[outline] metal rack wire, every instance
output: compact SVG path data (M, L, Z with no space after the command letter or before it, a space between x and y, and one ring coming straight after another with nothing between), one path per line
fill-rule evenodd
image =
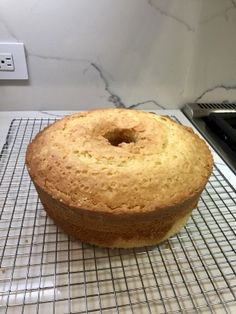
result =
M232 313L236 311L236 257L235 253L236 243L236 193L216 166L208 184L202 195L200 202L185 228L178 234L159 246L125 250L118 249L112 250L99 248L74 241L58 229L44 211L28 175L24 162L26 148L29 142L42 128L55 121L54 119L14 119L11 124L6 142L0 155L0 313L123 313L216 313Z

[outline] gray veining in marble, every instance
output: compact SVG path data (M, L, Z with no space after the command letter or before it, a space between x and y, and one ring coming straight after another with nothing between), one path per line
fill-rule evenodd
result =
M236 8L236 1L235 0L231 0L232 3L235 8Z
M91 66L97 70L101 79L104 83L105 87L105 89L108 93L110 95L108 99L111 103L113 103L116 108L126 108L131 109L139 107L141 105L149 104L151 103L158 107L160 109L165 109L162 105L158 104L155 100L148 100L141 102L136 103L131 105L126 105L121 99L121 97L116 94L117 93L112 92L109 82L105 76L104 76L103 72L99 66L93 62L91 62Z
M28 52L28 56L42 59L47 60L53 60L60 61L85 63L89 65L83 70L83 74L85 74L88 70L91 67L96 70L100 78L104 84L104 88L105 90L108 94L109 95L108 100L110 102L117 108L130 108L130 109L139 107L139 106L152 103L153 104L158 108L161 109L166 109L156 101L154 100L147 100L130 105L125 104L117 93L114 92L110 86L110 82L104 74L102 68L98 64L86 59L74 58L55 56L51 56L47 55L47 56L30 52Z
M59 114L53 113L49 111L39 111L40 113L51 116L58 117L63 117L66 115L64 114Z
M108 81L104 75L101 69L98 65L93 62L91 62L90 65L98 72L101 79L104 83L105 87L105 89L109 95L109 96L108 100L113 103L116 108L124 108L126 107L124 103L122 101L120 97L111 90L110 85Z
M179 23L184 26L187 31L195 32L195 28L187 23L187 22L172 14L166 10L162 9L158 4L153 2L152 0L148 0L148 4L155 9L158 13L171 19L178 23Z
M161 105L157 102L154 100L148 100L141 102L128 106L129 109L131 109L139 107L139 106L152 103L153 104L159 108L161 109L165 109L165 107Z
M68 62L78 62L80 63L85 62L90 63L90 61L86 59L78 58L68 57L62 56L64 57L60 56L45 55L39 54L32 52L31 51L29 48L27 54L29 57L33 57L45 60L65 61Z
M233 5L227 6L229 7L224 8L224 10L217 13L208 17L208 18L201 20L200 19L199 26L201 26L213 21L213 20L222 16L226 17L225 18L225 21L228 21L229 18L228 15L231 10L235 10L236 8L236 3L233 2L233 0L232 1Z
M17 42L19 41L15 33L6 21L1 15L0 13L0 22L4 27L7 32L10 36L12 38Z
M221 88L225 90L234 90L236 89L236 85L229 85L219 84L215 86L207 89L200 95L194 100L194 102L198 102L207 94L216 90L217 89Z

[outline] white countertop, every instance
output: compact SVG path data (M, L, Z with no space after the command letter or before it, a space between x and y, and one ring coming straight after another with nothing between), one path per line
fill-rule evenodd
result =
M48 118L57 117L59 118L72 113L75 111L4 111L0 112L0 150L5 142L6 137L11 121L16 118ZM236 190L236 177L234 174L225 163L213 149L211 149L213 154L214 160L215 163L222 173L227 179ZM190 126L194 128L190 122L183 114L180 110L151 110L154 112L164 115L169 115L176 116L179 120L179 121L185 125Z
M84 278L90 278L95 265L100 265L99 270L105 269L106 273L116 271L119 279L132 269L133 280L136 285L138 279L143 277L151 290L157 283L156 275L149 272L150 266L150 257L146 250L135 253L135 257L128 251L119 256L115 250L115 256L110 257L110 251L95 249L89 250L79 242L73 243L61 234L62 242L58 241L60 233L56 233L54 227L46 217L46 212L37 209L42 209L33 190L29 186L24 194L25 184L29 178L19 181L20 175L24 161L24 155L18 162L19 166L14 175L14 184L11 183L11 191L3 203L3 214L0 221L1 240L0 249L4 246L3 261L0 270L0 286L2 282L5 291L0 302L0 311L9 309L12 313L19 313L24 294L24 308L28 305L46 309L52 312L52 305L63 298L68 302L68 278L76 278L75 284L71 285L71 295L79 300L84 308L87 301L87 296L94 296L94 286L89 282L84 290L86 294L84 299L77 295L79 287L83 288L86 282ZM160 276L164 294L172 296L172 288L176 288L183 301L183 306L193 306L186 299L192 298L191 294L187 294L184 285L182 284L183 274L186 282L193 286L192 292L196 294L196 302L201 302L202 295L214 303L218 296L220 301L229 296L231 301L225 305L221 303L214 313L235 312L235 303L229 285L226 290L223 284L234 280L234 274L229 263L235 261L235 255L233 250L235 237L232 217L232 213L235 208L235 193L231 188L227 187L229 198L222 208L219 204L223 204L221 196L215 192L210 196L211 191L219 187L222 175L209 180L210 187L199 203L199 207L206 218L202 219L202 215L195 212L192 219L183 231L177 237L173 237L169 244L157 250L151 249L153 265L157 266L156 270L163 272ZM72 112L61 111L41 112L23 112L0 112L0 146L4 145L9 126L13 119L28 118L52 118L61 117ZM236 186L236 177L214 151L213 153L214 161L216 166L228 180L235 189ZM101 274L99 286L110 294L104 293L102 303L110 301L114 287L114 282L103 278ZM160 114L174 116L185 125L192 126L186 117L178 110L161 110L156 112ZM119 286L120 302L124 302L127 292L125 287ZM1 195L9 189L9 180L6 175L2 185ZM142 300L143 289L138 288L135 292L135 302ZM129 261L121 275L119 264L122 259ZM166 272L174 275L173 279L176 285L174 285L165 278ZM67 313L68 309L66 302L61 304L60 312ZM15 194L14 185L22 193L19 201ZM100 306L93 299L89 299L93 307ZM172 308L172 299L167 297L163 300L168 304L169 300ZM139 272L132 268L135 262L138 266ZM207 278L212 278L213 284L207 282ZM194 286L194 278L200 278ZM203 290L199 290L199 284L203 284ZM156 308L162 304L155 301ZM76 260L69 257L77 255ZM25 148L29 137L26 137ZM180 265L183 272L178 271ZM197 271L193 278L193 270ZM12 163L13 167L15 163L14 157ZM200 271L204 276L198 276ZM206 314L209 309L206 304ZM21 139L21 132L17 138ZM157 294L159 290L153 290ZM82 260L77 258L83 256ZM177 268L175 262L179 263ZM83 276L77 275L81 272ZM225 274L222 268L226 269ZM214 252L214 262L212 252Z

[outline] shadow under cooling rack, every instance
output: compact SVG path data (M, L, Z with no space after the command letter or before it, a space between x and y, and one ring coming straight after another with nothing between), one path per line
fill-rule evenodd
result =
M36 134L56 119L17 119L12 121L6 142L0 155L0 313L114 313L217 313L236 313L236 257L235 253L236 243L236 195L235 191L215 166L213 173L196 209L185 228L162 245L138 249L122 250L103 249L80 243L71 239L55 226L51 219L46 216L33 185L30 180L24 162L27 145Z

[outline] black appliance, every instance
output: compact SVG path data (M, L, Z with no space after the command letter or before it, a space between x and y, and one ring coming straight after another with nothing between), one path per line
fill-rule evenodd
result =
M236 175L236 103L190 103L185 106L182 110L183 112L210 144L217 152Z

